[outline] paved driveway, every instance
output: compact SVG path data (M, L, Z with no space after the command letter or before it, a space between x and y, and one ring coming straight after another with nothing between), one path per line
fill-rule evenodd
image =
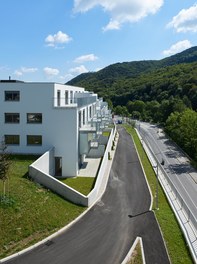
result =
M42 245L30 252L11 260L5 263L32 264L96 264L120 264L126 255L135 240L136 236L142 236L146 261L147 264L168 264L169 260L154 214L149 209L151 200L147 185L132 141L130 137L122 127L119 130L120 137L113 163L108 184L107 189L101 200L79 221L65 232L47 243Z

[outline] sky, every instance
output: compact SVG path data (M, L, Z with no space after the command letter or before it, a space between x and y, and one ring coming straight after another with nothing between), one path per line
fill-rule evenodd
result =
M114 63L123 62L145 60L158 60L175 54L193 46L197 46L197 0L76 0L0 0L1 13L0 18L0 79L15 79L30 82L50 82L65 83L81 73L98 71L103 68Z

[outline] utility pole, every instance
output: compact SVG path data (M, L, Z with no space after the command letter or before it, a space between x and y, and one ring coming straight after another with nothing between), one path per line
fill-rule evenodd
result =
M158 200L160 199L158 198L159 192L159 173L158 175L159 169L159 163L157 159L157 164L156 179L156 198L155 196L156 200L156 210L159 210ZM165 163L164 159L162 159L161 165L163 166Z
M159 184L158 173L158 168L159 170L158 166L159 168L158 162L157 160L157 166L156 179L156 210L159 210L158 203L158 190Z

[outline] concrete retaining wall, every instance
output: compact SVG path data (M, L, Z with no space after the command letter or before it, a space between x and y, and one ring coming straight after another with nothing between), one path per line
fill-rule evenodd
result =
M64 198L73 202L74 203L79 204L84 206L88 206L88 199L87 197L68 186L58 180L49 174L52 174L54 167L53 165L54 149L51 149L44 154L37 160L32 164L29 167L29 174L31 178L40 184L58 194Z
M67 185L61 182L52 176L50 175L54 175L54 148L48 151L32 164L29 167L29 174L31 178L40 184L53 191L61 196L66 199L71 201L71 202L85 206L90 206L102 195L105 190L107 183L109 175L106 171L109 162L113 162L108 160L108 154L111 150L112 142L115 136L116 129L114 128L111 132L109 139L102 161L97 177L96 183L94 188L87 197L86 196L78 192Z
M45 173L53 176L54 174L54 148L50 149L50 150L46 152L32 164L29 166L32 166L36 168Z
M106 173L108 162L112 162L108 160L108 152L111 152L112 142L114 139L116 131L116 128L115 128L111 130L111 132L106 149L104 154L100 168L98 173L97 178L94 189L89 193L88 198L88 206L91 206L104 192L108 181L109 175L109 173Z

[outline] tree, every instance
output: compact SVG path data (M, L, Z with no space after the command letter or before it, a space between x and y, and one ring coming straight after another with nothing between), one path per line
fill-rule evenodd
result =
M1 142L1 144L0 151L1 149L0 158L0 179L3 183L3 197L7 196L6 195L6 181L8 181L8 172L10 165L10 155L6 152L7 148L7 145L6 147L5 142Z
M184 149L190 156L191 157L197 161L197 133L196 135L197 127L197 113L194 111L190 109L187 109L182 115L180 121L180 131L184 136L183 141Z
M196 132L197 130L197 113L194 111L190 109L186 109L185 111L180 113L176 112L172 113L168 118L166 122L166 131L172 138L175 142L179 144L190 157L196 161L197 161L197 136Z
M107 98L107 99L104 100L108 103L108 108L112 110L113 110L113 104L111 100Z
M161 119L160 118L159 115L158 117L160 105L158 101L154 100L146 103L145 114L145 120L150 121L156 122Z
M119 106L116 106L114 110L116 114L122 116L122 106L118 105Z

